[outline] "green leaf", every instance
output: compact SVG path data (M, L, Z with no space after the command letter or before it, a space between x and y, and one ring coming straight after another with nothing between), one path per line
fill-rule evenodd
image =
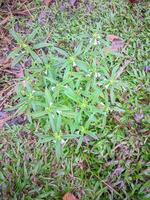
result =
M78 67L82 70L87 73L89 73L89 68L88 70L89 67L87 63L83 61L79 60L76 60L75 63L77 66Z
M50 77L45 77L45 80L47 80L54 84L58 83L57 82L56 79L55 81L51 75L48 76Z
M76 151L77 153L80 148L83 142L83 138L85 137L81 136L80 135L80 139L79 139Z
M86 134L88 135L95 139L96 141L98 138L96 134L97 133L91 132L90 132Z
M56 125L56 131L59 132L60 132L61 128L62 119L61 115L58 115Z
M75 118L75 113L70 111L66 112L68 111L63 111L61 115L68 118Z
M112 78L116 78L116 76L119 66L114 66L116 67L113 67L111 75Z
M26 163L24 163L24 175L26 182L28 180L29 176L28 175L28 171L26 165Z
M19 47L15 49L8 55L7 59L8 57L8 59L17 57L19 52L21 49L20 47Z
M80 135L76 134L67 134L62 137L65 139L73 139L81 137Z
M19 63L23 58L25 55L24 51L23 53L21 53L14 59L12 63L12 67Z
M35 111L37 112L30 114L32 116L30 117L37 118L43 117L48 114L46 111L37 111L39 112Z
M49 116L51 128L54 133L56 131L55 122L52 114L49 115Z
M46 101L48 104L52 103L52 98L50 92L51 91L47 89L49 88L45 88L45 97Z
M20 115L25 113L26 111L27 113L28 106L29 105L25 104L21 106L20 106L17 111L17 115Z
M107 115L103 115L102 124L102 129L104 129L106 125L107 119Z
M40 143L44 143L53 141L54 139L55 138L49 135L44 135L42 136L41 137L39 140Z
M116 106L112 108L113 111L121 113L125 112L125 110L119 107Z
M12 107L6 109L6 111L11 111L18 110L22 107L26 106L26 110L28 106L27 107L26 100L23 101L23 99L21 102L17 104Z
M61 141L59 140L57 140L55 144L55 148L57 160L59 160L62 154L62 150Z
M115 98L113 86L110 90L110 97L112 105L116 104L115 103Z
M141 186L143 187L141 187L139 192L141 193L145 191L144 190L148 188L149 186L150 188L150 180L148 181L147 181Z
M92 49L93 44L91 43L87 44L89 45L84 49L84 54L86 54L89 50L90 52L91 47Z
M40 58L34 51L30 50L30 52L29 52L32 57L37 64L40 63L42 63L42 60Z
M69 98L75 102L78 102L79 100L79 99L76 93L68 86L66 87L68 88L65 88L64 94Z
M0 170L0 181L5 181L5 178L2 172Z
M41 42L42 43L35 44L33 47L33 49L38 49L51 46L51 43Z
M37 196L36 199L37 200L41 200L46 198L47 200L46 196L47 197L51 196L51 191L49 192L44 192L44 193Z
M17 42L17 43L21 43L22 41L22 39L20 35L13 29L12 30L11 28L10 33Z
M75 55L75 56L79 56L82 52L82 49L83 43L80 43L75 49L74 51Z
M37 29L33 30L33 32L27 36L27 40L31 42L33 42L34 37L35 37L39 30L36 28Z
M54 47L54 51L55 50L60 54L63 56L68 57L68 53L65 51L57 47Z
M143 200L149 200L150 198L150 194L147 194L145 195Z

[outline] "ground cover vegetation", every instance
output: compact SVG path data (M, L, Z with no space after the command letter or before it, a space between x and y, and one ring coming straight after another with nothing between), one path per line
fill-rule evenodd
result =
M132 4L125 0L106 1L102 0L64 1L29 1L25 0L19 1L13 1L1 4L0 12L1 16L0 57L0 130L0 195L3 199L32 200L50 199L55 200L61 199L70 200L76 199L91 200L123 199L130 200L145 200L150 198L150 183L149 178L150 174L149 163L150 159L149 152L149 100L150 84L149 47L149 2L145 1L137 4Z

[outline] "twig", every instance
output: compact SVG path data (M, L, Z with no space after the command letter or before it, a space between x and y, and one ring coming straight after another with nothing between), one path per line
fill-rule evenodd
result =
M12 17L8 16L7 17L3 19L0 23L0 26L2 26L6 24L9 20L9 19Z
M102 181L109 189L113 191L117 194L122 198L122 195L121 195L113 188L107 183L106 182L102 180Z
M0 104L0 109L2 107L9 97L13 94L14 90L14 88L12 88L6 95L2 100L2 102Z
M9 70L5 69L1 69L1 71L6 72L10 74L16 75L14 74L17 74Z
M29 14L32 18L34 20L35 20L34 16L33 16L27 6L25 4L25 7Z
M28 15L30 10L30 13L32 11L40 9L45 7L46 6L41 6L38 8L36 7L25 10L20 10L12 11L8 10L10 11L2 10L0 8L0 14L3 15L11 15L9 14L16 15Z
M116 146L114 148L112 151L114 152L115 150L123 145L126 145L126 143L127 142L123 141Z
M16 116L17 112L17 111L11 115L9 115L3 119L0 119L0 129L2 129L5 124L6 123L10 120L12 119Z
M6 93L12 89L14 87L14 83L12 83L13 85L9 85L8 87L4 87L0 92L0 96L1 96L5 93Z
M118 71L116 77L116 79L119 79L122 74L126 68L131 62L131 60L126 60L122 65Z

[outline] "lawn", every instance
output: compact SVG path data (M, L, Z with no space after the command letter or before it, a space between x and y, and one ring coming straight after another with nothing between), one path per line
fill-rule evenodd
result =
M146 1L132 5L126 0L91 0L71 1L67 0L49 1L49 6L39 0L31 1L22 0L22 3L8 4L2 4L0 10L1 30L0 43L0 199L5 200L108 200L150 200L150 151L150 128L150 108L149 104L150 82L149 49L149 13L150 3ZM74 199L63 196L68 192L74 195Z

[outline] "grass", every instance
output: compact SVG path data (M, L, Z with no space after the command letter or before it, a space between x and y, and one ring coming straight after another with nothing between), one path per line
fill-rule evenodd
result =
M80 199L86 200L91 199L95 200L104 199L127 199L132 200L149 199L150 184L149 179L149 104L149 74L143 70L148 64L148 21L149 17L147 8L148 2L138 4L133 7L125 1L102 1L94 0L90 2L94 8L90 13L88 4L80 3L77 8L72 8L66 0L62 8L60 0L48 8L44 8L47 17L39 18L41 11L37 9L32 15L32 20L29 24L29 19L16 20L12 18L8 28L17 46L17 48L8 55L13 59L12 65L23 64L28 57L32 60L31 66L25 69L25 75L17 82L16 93L12 100L14 106L8 106L6 110L17 110L17 114L26 113L29 122L25 126L21 125L11 127L7 126L0 134L1 164L0 180L4 199L19 199L23 200L42 199L61 199L64 194L69 191L73 193ZM125 48L119 53L109 51L110 43L106 37L111 34L118 35L125 41ZM17 33L14 29L16 24L24 30L28 29L32 34ZM121 67L128 61L130 62L119 76ZM35 1L37 8L41 5L39 1Z

